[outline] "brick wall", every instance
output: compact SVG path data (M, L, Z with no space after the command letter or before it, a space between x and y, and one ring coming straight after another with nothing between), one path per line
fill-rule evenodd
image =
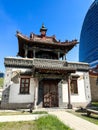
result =
M96 84L97 76L90 75L90 81L91 91L91 95L92 101L98 101L98 84Z

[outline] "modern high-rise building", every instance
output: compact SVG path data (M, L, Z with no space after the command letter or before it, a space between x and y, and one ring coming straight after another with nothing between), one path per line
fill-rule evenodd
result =
M92 4L88 10L88 11L85 17L82 28L80 38L79 56L79 61L84 62L85 62L89 63L91 68L96 66L97 64L98 66L98 0L95 0Z

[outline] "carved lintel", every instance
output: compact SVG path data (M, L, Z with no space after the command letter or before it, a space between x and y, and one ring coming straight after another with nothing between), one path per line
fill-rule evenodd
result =
M19 78L21 71L19 70L15 71L13 71L12 74L11 81L17 84L19 83Z

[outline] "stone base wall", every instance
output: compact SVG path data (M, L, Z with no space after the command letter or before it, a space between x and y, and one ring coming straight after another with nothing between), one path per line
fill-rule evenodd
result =
M87 103L82 102L80 103L72 103L72 107L74 108L78 107L77 108L79 107L80 109L81 107L84 108L89 107L91 104L91 102Z
M3 90L2 93L2 97L1 104L4 103L5 103L5 104L9 102L9 96L10 90L10 86L9 86Z
M82 108L80 107L85 108L91 105L91 102L87 103L81 102L80 103L74 102L76 103L71 103L73 109L74 108ZM63 103L63 104L58 107L60 108L67 108L68 107L68 103L66 102L67 103Z
M1 103L1 109L29 109L31 105L31 103Z
M32 103L2 103L1 106L0 110L1 109L29 109L31 104ZM72 103L72 108L77 108L75 107L79 108L83 107L83 108L87 107L91 105L91 103L86 103L80 102L82 103ZM69 103L64 103L57 108L67 108L68 104ZM43 107L39 105L39 106L36 107L38 108L43 108Z

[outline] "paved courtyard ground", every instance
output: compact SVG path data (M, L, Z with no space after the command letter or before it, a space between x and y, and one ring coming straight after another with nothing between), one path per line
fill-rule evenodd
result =
M67 110L66 112L64 108L64 110L61 110L57 109L59 110L53 109L54 110L50 109L46 109L47 112L48 110L48 113L56 116L65 124L69 126L69 127L74 129L75 130L98 130L98 125L96 125L92 123L90 123L90 122L83 119L72 114L67 112ZM39 118L40 116L44 116L44 114L33 114L31 115L13 115L7 116L9 115L5 116L0 116L0 122L4 122L17 121L26 121L35 120Z

